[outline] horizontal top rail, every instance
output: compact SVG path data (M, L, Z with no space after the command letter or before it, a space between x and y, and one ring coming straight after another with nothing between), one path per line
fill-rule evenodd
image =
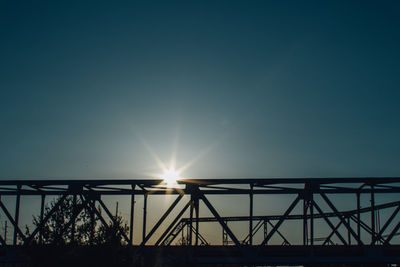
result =
M387 183L400 183L400 177L340 177L336 178L332 177L318 177L314 178L234 178L212 179L180 179L176 182L180 184L216 185L221 184L257 184L261 185L274 184L291 184L314 183L323 184L342 183L346 184L353 183L380 184ZM131 185L135 184L156 185L163 183L163 179L39 179L7 179L3 180L0 180L0 185L69 185L73 184L78 185Z
M253 178L221 179L179 179L175 185L166 184L162 179L83 179L79 180L75 179L32 180L28 179L20 180L0 180L0 195L13 195L17 194L26 195L37 195L41 194L52 195L83 193L97 193L102 195L151 194L159 195L162 194L190 194L194 188L198 188L205 194L296 194L305 192L314 193L368 193L372 191L376 193L400 193L400 177L363 177L335 178L329 177L327 178Z

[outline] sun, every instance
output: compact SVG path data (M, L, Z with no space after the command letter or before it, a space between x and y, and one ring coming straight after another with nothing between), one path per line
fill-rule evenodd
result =
M169 186L175 185L178 179L180 179L180 175L178 171L173 168L171 168L166 170L165 171L161 177L165 183Z

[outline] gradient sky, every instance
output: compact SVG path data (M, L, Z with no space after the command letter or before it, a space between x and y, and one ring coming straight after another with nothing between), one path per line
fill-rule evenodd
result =
M161 171L150 150L168 164L175 149L178 168L195 159L193 164L183 172L182 176L197 178L341 176L400 176L400 104L400 1L158 1L1 1L0 6L0 149L0 179L19 178L142 178Z

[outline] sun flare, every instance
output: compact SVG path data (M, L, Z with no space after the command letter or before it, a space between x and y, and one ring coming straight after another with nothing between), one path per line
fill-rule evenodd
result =
M176 184L177 180L180 179L180 175L179 172L172 168L168 169L163 173L162 178L165 183L169 186Z

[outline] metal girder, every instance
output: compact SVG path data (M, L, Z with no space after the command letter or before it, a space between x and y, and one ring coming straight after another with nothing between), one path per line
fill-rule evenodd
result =
M290 245L290 243L281 232L277 229L276 231L279 236L284 240L284 243ZM275 225L273 224L269 221L266 222L273 228L271 229L275 228Z
M211 212L217 219L218 221L229 236L238 248L241 248L241 244L240 243L236 237L230 229L222 219L221 217L215 209L204 195L205 194L201 194L200 197Z
M26 239L24 243L26 244L30 244L30 243L34 237L40 230L45 224L54 212L61 204L66 198L69 195L63 195L54 206L47 214L46 216L39 224L29 237L27 238Z
M15 222L13 223L15 227L14 228L13 243L14 247L17 243L17 234L20 234L20 236L24 239L24 235L22 235L19 233L22 231L20 231L18 226L19 224L19 219L20 201L20 197L21 197L19 193L18 193L21 188L20 184L19 186L18 184L17 189L16 201L15 210L15 214L14 218Z
M332 236L336 233L338 228L341 226L342 222L343 221L339 221L339 222L334 228L329 235L328 235L323 243L324 246L327 243L332 242L331 239Z
M135 198L135 194L132 192L131 195L130 212L130 222L129 233L130 245L133 245L133 233L134 215ZM132 190L133 192L135 190L135 186L137 185L132 185Z
M400 210L400 201L387 202L389 194L397 198L400 191L400 177L376 177L372 178L280 178L258 179L182 179L177 182L176 188L170 188L161 179L119 180L0 180L0 195L12 196L16 204L15 217L11 214L0 199L0 206L14 227L14 240L20 236L25 240L25 245L29 245L37 233L40 233L46 223L67 196L82 196L81 206L74 204L74 212L63 229L64 233L72 226L71 243L73 243L76 216L85 208L93 218L98 218L105 227L110 227L110 220L101 214L104 210L114 224L115 216L110 212L101 198L105 196L125 196L130 199L130 206L125 217L130 227L129 233L122 232L122 237L129 245L130 254L143 260L151 249L162 253L180 247L187 250L185 257L193 263L215 259L227 264L221 253L225 249L235 255L228 258L233 261L238 260L250 266L279 257L284 261L284 257L273 255L276 248L289 253L291 248L287 250L271 241L272 237L279 235L284 244L288 244L299 253L306 253L308 263L318 260L318 253L329 251L329 260L334 260L331 255L332 251L363 252L355 261L384 259L385 255L377 254L370 255L369 251L387 253L397 252L398 242L394 237L399 234L400 224L398 217ZM42 197L39 225L30 236L25 238L18 224L19 212L19 202L27 195ZM201 245L207 242L200 234L199 222L218 222L222 228L226 238L233 240L220 248L207 243L206 248L219 253L206 259L200 257L201 253L208 253ZM209 195L229 196L246 195L242 216L223 217L224 211L217 212ZM260 213L257 195L289 195L294 201L279 214ZM155 223L153 227L147 231L147 211L154 212L154 208L146 205L152 196L173 195L178 196ZM144 197L144 203L142 241L133 243L133 225L137 228L136 219L141 219L134 209L136 196ZM298 246L302 241L289 239L290 235L285 236L283 223L287 220L296 220L303 223L303 245ZM339 209L334 204L340 196L347 195L357 196L356 209L348 210ZM44 211L45 196L62 196L53 209ZM199 204L201 200L211 213L211 217L200 217ZM233 229L230 221L248 221L246 225L238 232ZM255 245L255 235L262 226L269 227L264 229L264 235L260 243ZM183 246L169 246L181 232L184 239ZM344 245L326 246L335 234ZM183 207L175 210L185 194L191 199ZM394 206L394 210L386 211L382 217L374 212ZM302 212L294 212L300 200L304 200ZM314 225L319 236L322 228L324 238L314 238ZM166 226L166 220L173 210L177 212ZM315 222L326 222L320 230ZM244 241L238 239L244 232L247 236ZM314 244L314 240L323 242L323 246ZM182 218L190 208L189 218ZM0 245L6 243L0 234ZM364 245L361 241L368 238L368 244ZM316 204L315 197L323 197ZM165 255L165 258L174 258L174 255ZM360 216L368 212L372 216ZM149 241L155 238L155 246ZM363 207L367 201L367 197L371 202ZM96 200L101 207L96 208ZM38 237L41 244L42 236ZM361 230L364 235L361 240ZM356 239L356 244L350 245ZM383 227L379 229L382 222Z
M399 221L392 231L386 239L385 238L384 245L389 245L392 238L393 238L400 228L400 221Z
M17 223L9 212L8 210L1 200L0 198L0 206L3 211L6 215L7 217L14 227L15 233L19 233L18 234L24 241L26 240L26 236L23 233L19 227ZM14 241L16 240L14 236Z
M258 220L258 222L256 224L245 238L243 241L243 244L250 244L250 236L254 236L258 231L261 227L264 220ZM225 220L230 220L228 219L227 218L227 217L222 218Z
M378 233L374 236L373 237L373 241L370 243L374 243L378 240L376 239L382 238L383 233L393 220L394 218L398 213L400 209L400 204L394 211L388 219L384 225L381 229L379 233Z
M83 200L82 203L80 203L79 207L74 213L71 217L70 219L64 226L61 230L60 233L62 235L73 225L76 219L76 218L81 212L84 208L87 202L86 200Z
M179 234L183 232L184 227L186 224L182 220L177 224L173 228L165 238L162 244L165 246L170 246L175 239Z
M50 195L60 195L64 197L76 195L95 195L99 197L106 195L123 195L131 197L130 206L130 215L128 222L130 226L129 237L123 237L132 244L133 240L134 211L135 195L144 196L146 205L148 196L157 195L178 195L178 199L184 193L192 198L191 215L189 219L196 229L194 233L198 233L199 222L214 221L219 222L224 230L231 238L236 245L241 243L233 231L226 231L225 227L229 228L224 221L247 220L249 234L246 242L251 245L254 234L253 220L266 220L274 225L263 241L266 245L274 233L282 234L277 230L285 220L304 220L304 240L313 244L313 223L315 219L322 219L326 221L331 229L330 236L336 234L345 246L349 243L340 234L338 229L347 228L350 239L355 239L361 246L360 230L364 228L371 238L371 244L378 242L384 243L383 235L391 224L397 225L396 215L400 210L400 201L376 205L374 200L370 206L361 208L360 197L370 193L372 199L376 194L400 193L400 177L373 177L371 178L295 178L241 179L180 179L176 188L169 188L161 179L117 180L110 179L106 180L4 180L0 181L0 195L15 196L16 203L20 202L19 198L25 195L42 195L42 208L44 204L44 197ZM287 210L283 214L255 216L253 209L254 195L277 195L275 194L296 195L305 201L305 211L301 214L293 214ZM208 201L207 195L246 195L250 196L247 216L223 217L223 213L215 215L212 202ZM355 194L357 198L357 209L344 211L338 210L329 198L335 194ZM18 225L18 204L16 204L15 216L6 211L5 212L12 224L17 235L27 239L29 243L48 219L41 213L41 223L34 231L31 236L25 237ZM377 219L376 227L380 228L381 219L374 215L374 211L388 207L396 207L396 209L384 223L383 228L375 231L374 226ZM174 219L174 224L168 226L161 236L157 237L157 245L161 244L181 218L185 211L179 217ZM203 201L211 212L214 217L204 218L199 218L199 200ZM156 229L151 229L150 233L146 234L146 222L147 204L145 207L143 229L144 246ZM320 195L331 210L321 209L312 199L315 194ZM362 212L371 212L371 228L359 217ZM335 226L330 222L329 217L337 217L341 223ZM112 220L114 219L103 202L99 202ZM198 238L196 234L192 244L198 244ZM392 238L396 232L387 235ZM353 231L352 226L358 228ZM314 207L317 212L313 214ZM4 205L0 200L0 205Z
M4 239L1 235L0 233L0 241L1 245L7 247L6 241Z
M300 200L302 196L298 195L285 212L281 218L277 223L273 229L269 232L267 236L262 242L259 246L260 247L259 249L260 251L261 247L265 245L281 225L286 218L291 212Z
M354 231L348 223L344 220L343 216L336 208L326 195L323 193L320 194L325 201L328 205L335 213L337 217L341 220L343 225L346 227L353 237L357 240L358 244L364 245L363 244L363 243L359 237Z
M179 195L167 210L157 222L150 232L146 236L145 238L140 245L140 247L143 247L146 243L152 236L158 228L166 218L179 202L182 199L183 195Z
M166 229L162 235L161 235L157 241L156 240L155 246L159 246L157 245L162 244L164 243L162 241L164 238L171 230L177 222L179 220L190 205L191 204L191 200L190 199L187 203L178 214L175 218Z
M315 188L310 190L314 193L336 194L347 193L400 193L400 177L378 177L376 178L280 178L258 179L182 179L177 182L178 186L193 185L199 186L204 194L293 194L303 193L302 185L309 184L320 185ZM103 195L122 195L133 194L137 195L152 194L183 194L178 191L184 191L185 195L189 193L186 188L180 189L172 190L165 185L162 180L158 179L148 180L122 180L94 180L6 180L0 181L0 194L7 195L39 195L43 194L50 195L58 195L75 193L80 194L90 190L98 192ZM127 188L135 185L138 187L134 190ZM243 188L238 188L237 185L243 185ZM249 187L253 184L253 190ZM20 187L16 189L15 186Z
M368 234L372 235L373 233L370 226L368 226L365 222L358 220L359 219L355 216L353 215L349 217L351 218L350 219L356 223L359 227L365 230ZM381 237L379 238L383 243L384 239Z
M116 225L118 225L118 223L116 221L114 217L102 200L100 198L96 200L100 203L100 204L107 214L110 220ZM121 233L123 237L128 243L130 242L129 237L123 232L125 231L121 231Z
M321 184L353 184L357 183L362 184L377 185L381 184L386 185L389 183L399 183L400 177L354 177L326 178L322 177L320 178L242 178L206 179L181 179L176 182L179 184L194 184L205 185L228 184L248 184L253 183L255 187L259 185L284 184L318 183ZM0 186L11 185L31 185L36 186L39 188L45 186L63 185L96 186L119 185L135 185L156 186L161 184L165 184L162 179L89 179L77 180L71 179L69 180L62 179L58 180L0 180Z
M90 201L89 199L88 201L84 200L86 201L85 208L91 210L91 212L93 212L105 227L108 228L110 227L101 214L95 206L95 200ZM123 237L128 244L132 243L131 242L131 241L124 233L123 235L123 231L121 231Z
M335 233L338 237L343 243L344 245L348 245L344 238L342 236L333 225L329 219L328 218L324 213L317 203L314 200L313 202L314 206L324 219L326 222Z

